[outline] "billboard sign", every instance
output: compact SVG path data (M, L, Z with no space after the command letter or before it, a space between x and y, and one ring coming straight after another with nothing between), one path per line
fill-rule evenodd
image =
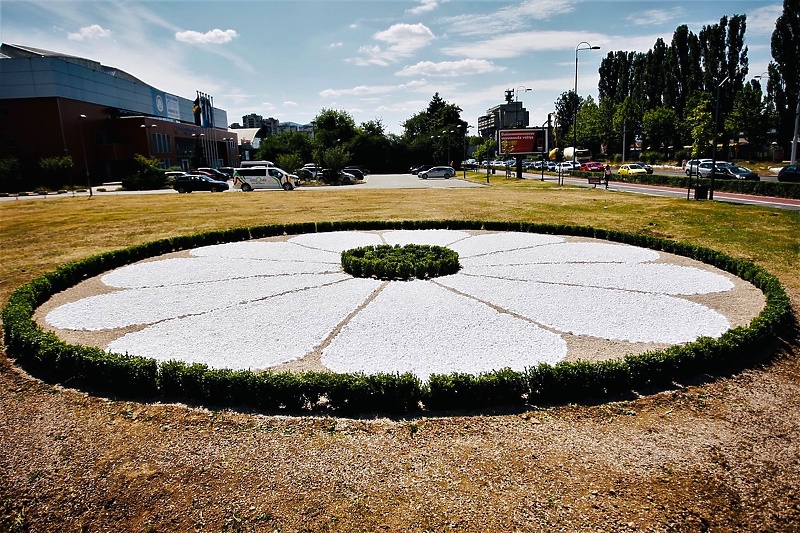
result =
M517 155L540 154L544 152L545 128L527 128L523 129L515 129L499 130L498 143L499 152L508 155Z
M179 99L174 95L160 91L151 88L152 104L153 107L152 112L153 115L179 120L180 118L179 103Z

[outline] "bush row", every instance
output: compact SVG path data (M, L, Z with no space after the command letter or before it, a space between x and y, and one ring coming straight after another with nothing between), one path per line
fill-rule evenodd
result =
M678 380L745 362L762 344L782 332L792 320L789 299L776 277L751 262L735 259L715 250L644 235L572 225L451 220L447 221L339 222L260 226L165 239L97 255L63 266L15 290L2 312L6 352L35 375L58 382L131 397L180 399L212 405L295 411L320 410L343 414L362 412L403 413L421 410L473 409L501 405L560 403L619 397L635 390L659 388ZM97 348L69 344L39 327L32 319L34 310L54 294L109 269L171 251L231 241L288 234L331 231L393 229L431 229L435 228L530 232L590 237L641 246L689 257L718 267L752 283L766 295L766 306L748 327L732 328L718 339L702 338L688 344L603 362L562 362L555 365L542 364L520 372L505 369L476 375L459 373L432 376L425 384L411 374L340 374L328 372L282 373L235 371L176 361L158 363L148 358L106 352Z
M800 183L764 181L738 180L723 179L715 178L714 183L714 191L794 199L800 199ZM650 185L659 185L687 189L689 185L689 178L685 176L663 175L656 174L648 175L625 175L613 174L610 180L614 181ZM710 187L710 179L693 177L691 183L693 188L697 185ZM585 172L576 173L584 177L591 173Z
M439 246L409 244L404 246L396 245L385 245L361 247L343 251L341 255L341 263L344 271L355 277L385 279L406 280L412 278L424 279L456 273L459 269L458 252Z

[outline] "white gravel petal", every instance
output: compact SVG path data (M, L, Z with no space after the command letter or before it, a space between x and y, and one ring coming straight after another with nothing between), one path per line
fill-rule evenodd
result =
M734 288L733 282L723 275L691 267L662 263L637 263L633 264L617 263L574 263L573 264L517 265L470 266L464 273L524 281L533 281L591 287L599 287L677 295L705 294L728 291Z
M309 274L341 271L340 260L338 264L317 262L252 260L248 259L233 260L224 258L196 257L198 258L172 258L136 264L123 267L102 276L101 281L110 287L125 288L139 288L181 285L251 277L296 274Z
M302 234L291 238L289 242L299 245L339 253L349 249L368 246L382 245L384 242L379 234L371 233L340 231L338 232Z
M153 323L167 319L199 314L234 305L250 302L279 294L332 283L351 278L344 273L248 278L215 282L120 291L92 296L60 306L47 314L45 321L53 327L76 330L91 331Z
M478 373L508 367L518 371L545 362L553 364L563 359L567 351L566 343L560 337L533 324L427 282L416 280L389 284L372 302L347 324L322 354L322 363L336 372L411 372L425 380L433 373L448 374L454 372Z
M211 257L233 259L255 259L289 261L306 261L340 263L340 258L339 254L322 250L314 250L288 242L244 241L203 247L192 250L191 255L198 257Z
M159 361L177 359L192 363L203 363L215 368L246 369L259 369L294 360L306 355L319 346L350 313L357 309L380 284L377 280L350 279L340 283L287 294L247 304L195 316L164 321L137 332L128 334L110 343L107 349L112 352L130 353L154 358Z
M507 233L493 233L476 235L449 245L449 247L459 253L459 257L468 257L502 251L508 251L512 250L565 242L564 238L552 235L525 233L505 232Z
M638 263L658 260L660 256L656 251L627 245L586 242L565 243L546 245L518 250L503 251L475 257L466 257L461 260L462 265L466 266L481 265L493 265L567 263L588 263L595 262Z
M388 231L383 234L383 238L387 244L395 245L418 244L422 244L442 246L447 246L460 240L470 237L469 233L457 230L435 229L427 230L398 230Z
M439 279L442 284L514 312L544 325L564 332L613 340L678 344L695 340L701 336L718 337L731 327L728 320L722 315L704 306L672 296L601 288L581 287L482 278L459 274Z

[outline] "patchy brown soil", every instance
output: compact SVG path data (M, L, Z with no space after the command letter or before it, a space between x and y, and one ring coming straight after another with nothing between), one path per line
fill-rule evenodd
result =
M796 331L787 331L774 359L723 376L630 400L595 406L574 405L507 413L462 413L405 420L380 418L340 419L212 410L182 405L147 404L99 397L32 379L0 353L0 531L64 532L323 531L425 531L800 532L800 348ZM110 200L97 196L90 202L33 202L3 209L3 235L14 236L0 247L2 301L17 286L60 263L145 240L240 224L335 219L347 208L373 220L389 219L400 204L404 218L481 218L491 208L507 219L541 218L540 211L553 220L633 231L645 230L682 241L707 245L753 260L784 276L797 317L800 301L794 256L773 254L759 239L733 239L732 234L770 235L770 241L796 241L796 223L781 222L779 234L765 226L789 215L745 208L636 198L567 191L546 195L516 190L467 194L362 192L356 207L346 194L315 195L311 208L307 195L283 195L284 209L264 205L264 195L173 195L157 201L145 196ZM732 221L740 210L753 215ZM713 225L714 237L701 238Z
M412 419L301 417L200 408L176 404L148 404L97 397L32 379L3 356L0 360L0 498L0 530L19 531L697 531L800 531L800 369L798 345L783 344L773 361L702 384L689 385L635 399L594 406L565 406L510 413L461 413Z

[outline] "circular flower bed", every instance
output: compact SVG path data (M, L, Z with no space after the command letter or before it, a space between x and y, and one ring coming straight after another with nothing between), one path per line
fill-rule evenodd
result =
M7 352L34 370L59 379L125 394L186 397L205 402L274 408L408 411L424 406L430 409L604 397L673 382L681 377L707 371L745 356L782 326L789 314L788 298L776 279L755 265L707 249L640 235L604 232L590 228L468 221L434 222L304 224L239 229L157 241L71 263L16 290L2 314ZM342 251L384 245L436 245L456 252L460 271L443 276L399 282L355 278L341 269ZM695 258L750 281L766 295L766 307L748 326L734 326L713 307L702 303L705 294L728 292L732 278L700 268L663 262L662 251ZM102 272L102 291L49 308L45 321L61 331L114 332L102 349L67 344L32 321L33 311L53 295ZM565 360L569 337L626 343L652 343L657 349L607 360ZM311 357L318 366L299 372L285 372L282 365ZM620 242L570 240L554 233L613 239ZM138 261L177 250L188 250L181 255Z
M384 245L361 247L343 251L341 255L341 263L344 271L354 277L369 278L373 277L386 280L404 280L412 278L427 279L456 273L459 268L458 253L443 246L408 244L403 246L397 245Z

